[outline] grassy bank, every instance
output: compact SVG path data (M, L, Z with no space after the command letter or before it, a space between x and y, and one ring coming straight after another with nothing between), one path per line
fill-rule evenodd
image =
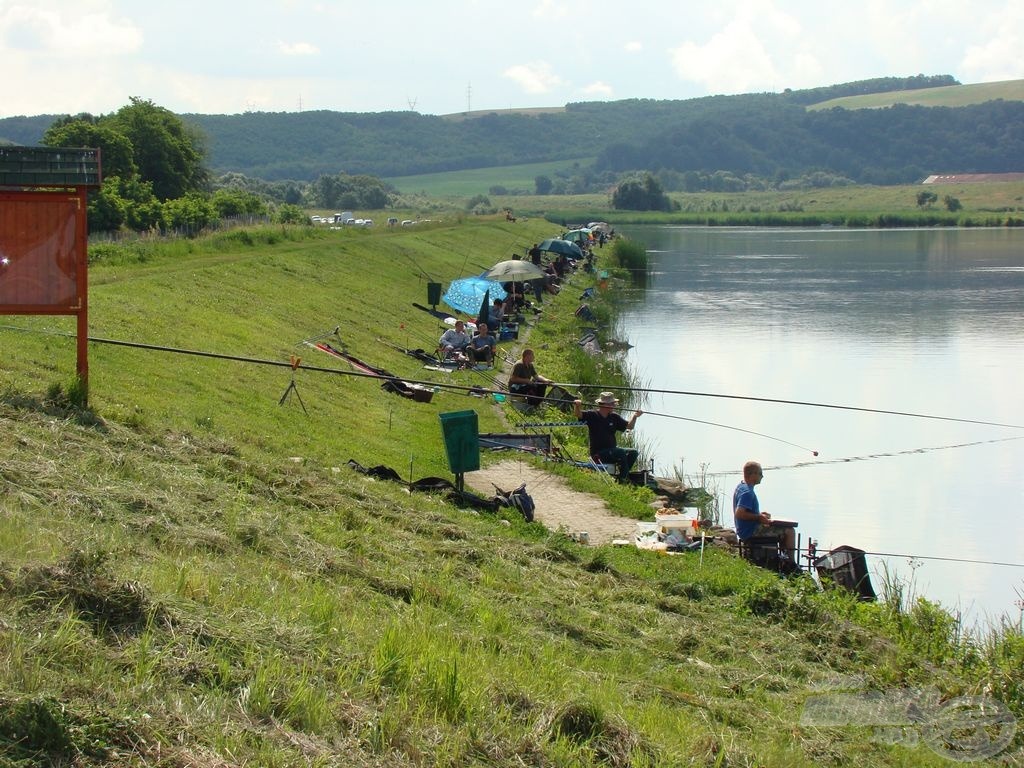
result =
M452 211L464 210L469 198L484 194L496 210L508 208L523 216L544 217L557 224L569 226L590 220L605 220L620 226L639 223L728 226L844 226L869 227L920 226L1024 226L1024 182L879 186L859 185L762 191L669 193L680 210L668 213L619 211L611 207L611 194L554 195L540 196L533 194L492 195L489 190L497 181L519 173L520 185L532 177L533 165L507 169L440 174L424 178L423 187L416 187L413 177L407 180L408 188L430 193L435 207L441 198ZM916 200L920 192L934 192L937 200L921 207ZM953 197L962 208L950 212L944 199ZM418 199L415 192L406 194L412 202Z
M962 639L950 618L923 603L862 605L754 570L725 552L662 558L628 548L589 549L508 514L499 519L351 471L345 461L389 465L408 477L448 476L437 414L467 408L478 410L482 430L505 426L488 401L445 388L424 404L383 393L376 380L311 370L349 367L298 342L340 327L332 342L398 375L450 382L390 345L430 348L441 330L436 319L410 305L426 302L426 284L470 274L551 233L545 221L475 220L394 231L285 229L238 231L208 239L101 249L90 274L92 336L221 354L221 359L107 344L91 344L90 410L75 409L68 399L75 356L69 320L6 317L0 371L0 765L719 766L946 765L950 762L923 743L898 742L865 726L823 727L799 724L807 699L836 687L890 691L934 685L945 698L986 694L1022 714L1024 642L1010 629L987 645ZM541 370L557 379L570 374L566 353L579 334L573 317L583 280L546 307L531 335ZM294 378L308 415L293 396L279 404L293 370L230 358L287 362L291 354L303 357Z

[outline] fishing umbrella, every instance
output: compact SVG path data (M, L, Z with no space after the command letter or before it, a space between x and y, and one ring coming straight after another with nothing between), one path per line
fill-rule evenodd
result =
M441 300L449 306L458 311L468 315L476 314L485 296L503 299L508 295L499 283L481 276L463 278L452 281Z
M607 235L611 233L611 225L606 222L590 222L587 227L593 231L603 231Z
M542 251L552 252L568 256L574 258L583 258L582 250L574 243L565 240L557 239L546 239L537 247Z
M484 292L485 293L478 312L476 322L478 329L481 324L489 324L490 302L490 290Z
M591 235L591 230L587 228L581 228L579 229L573 230L563 234L561 239L572 242L590 241Z
M545 273L540 268L529 261L517 259L500 261L481 275L490 279L506 281L512 280L519 281L526 281L545 277Z

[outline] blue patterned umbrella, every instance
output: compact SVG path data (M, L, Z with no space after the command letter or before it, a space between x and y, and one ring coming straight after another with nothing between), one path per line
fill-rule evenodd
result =
M475 316L481 307L481 303L488 292L491 300L497 298L502 300L508 295L499 283L480 276L453 280L441 300L449 306L456 310L465 314Z

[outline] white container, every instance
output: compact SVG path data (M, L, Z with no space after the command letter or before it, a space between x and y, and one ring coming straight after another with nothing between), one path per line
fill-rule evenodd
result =
M656 514L655 519L655 525L658 532L663 536L667 536L674 532L679 532L686 538L691 538L700 525L696 513L689 514L684 513L682 514Z

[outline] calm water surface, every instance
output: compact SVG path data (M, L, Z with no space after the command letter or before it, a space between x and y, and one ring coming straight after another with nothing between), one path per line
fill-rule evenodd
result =
M758 492L763 510L799 521L801 534L817 539L821 550L845 543L871 552L1024 563L1024 492L1020 481L1024 455L1024 232L1017 230L778 230L635 227L627 234L648 246L653 274L648 289L634 293L617 332L634 344L627 361L647 387L803 401L925 414L1010 425L1005 427L843 410L679 395L652 395L645 406L637 427L638 441L654 453L658 472L666 475L681 464L692 478L704 467L717 485L725 518L731 521L729 498L745 459L760 459L767 472ZM913 591L964 613L970 623L1019 617L1024 590L1024 568L871 556L876 590L882 585L881 566L912 582Z

